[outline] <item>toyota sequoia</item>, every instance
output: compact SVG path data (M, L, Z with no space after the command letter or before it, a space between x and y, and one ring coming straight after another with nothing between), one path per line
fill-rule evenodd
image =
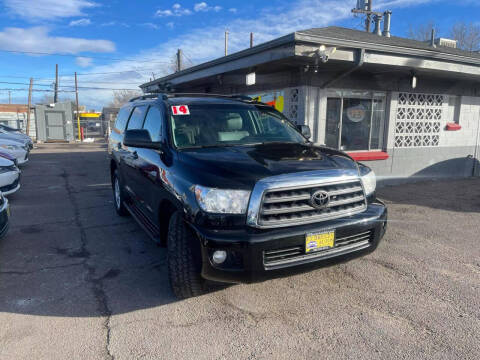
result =
M120 216L131 215L156 243L167 247L169 279L174 293L180 299L202 294L210 283L246 283L259 281L366 254L374 250L386 231L387 207L375 197L376 177L370 168L355 161L343 152L312 144L308 126L294 124L272 107L247 97L198 94L156 94L135 98L121 108L109 138L110 167L115 209Z

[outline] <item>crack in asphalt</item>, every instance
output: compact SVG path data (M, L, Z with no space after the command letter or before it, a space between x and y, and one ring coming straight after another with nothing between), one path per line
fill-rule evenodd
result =
M97 309L101 316L105 318L103 322L103 326L106 332L105 350L107 355L107 358L112 360L115 358L110 351L111 332L110 321L112 314L104 288L103 283L104 277L96 278L95 275L95 267L89 264L90 253L87 249L87 240L86 229L80 219L80 209L74 194L76 193L70 183L69 176L65 168L61 176L65 179L65 185L68 198L73 207L74 213L74 222L79 229L80 235L81 246L78 253L83 255L84 260L82 263L87 272L86 281L92 285L92 289L97 305Z
M10 270L0 271L0 274L13 275L27 275L32 274L43 271L50 270L58 269L62 269L75 266L83 265L84 264L83 260L82 262L75 263L62 265L55 266L45 267L38 269L27 271L20 271Z

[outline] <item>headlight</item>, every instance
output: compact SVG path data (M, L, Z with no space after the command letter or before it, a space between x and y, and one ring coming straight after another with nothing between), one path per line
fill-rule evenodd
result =
M375 192L376 188L376 176L373 170L370 170L370 171L361 177L365 191L367 197L368 196Z
M195 187L195 196L198 203L202 210L209 213L234 214L242 214L246 213L250 195L250 191L242 190L224 190L204 187L197 185Z

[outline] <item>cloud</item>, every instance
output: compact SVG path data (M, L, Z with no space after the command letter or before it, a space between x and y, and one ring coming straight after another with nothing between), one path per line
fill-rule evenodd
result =
M174 28L174 22L170 22L166 23L167 28L172 29Z
M173 5L171 9L159 10L156 11L155 16L158 17L169 17L174 16L178 17L186 15L191 15L192 11L188 9L182 7L180 4L177 3Z
M194 28L184 34L174 37L154 48L145 50L133 57L139 62L121 61L95 67L90 71L95 72L130 71L126 73L89 76L89 80L116 82L113 86L135 88L132 82L139 85L150 80L154 71L157 78L166 75L170 71L172 60L178 47L183 49L186 56L196 63L200 63L223 56L224 48L224 32L227 27L230 33L229 42L229 48L232 53L249 47L249 33L254 31L256 44L261 43L298 30L331 25L351 17L352 0L293 0L280 11L273 7L268 7L258 11L256 15L245 18L238 18L231 21L219 23L215 26ZM112 97L112 91L91 92L82 94L82 99L90 106L95 106L100 108L110 101ZM402 6L415 6L414 0L392 0L396 2L389 7L393 10ZM320 8L329 8L328 12L319 12ZM133 56L129 54L129 60Z
M237 13L237 9L235 8L229 8L228 11L232 13Z
M96 7L98 4L89 0L34 0L36 1L28 0L4 0L4 5L10 13L31 20L38 20L62 18L68 17L83 16L85 15L84 10Z
M115 26L130 27L130 25L124 22L110 21L109 22L105 22L100 24L100 26L105 27Z
M201 3L196 3L194 6L194 11L197 12L204 12L213 11L218 12L223 8L220 6L210 6L205 2L199 2Z
M86 18L81 18L83 19L74 20L69 23L69 26L87 26L91 24L91 23L90 19Z
M141 24L143 26L154 30L158 30L159 28L160 27L156 24L150 22Z
M208 6L206 2L200 2L202 3L198 3L194 5L194 11L198 12L201 11L207 11L205 10L209 7Z
M93 59L92 58L84 57L77 57L76 60L76 64L81 67L88 67L92 65L93 61Z
M94 40L79 38L51 36L47 27L41 26L27 28L6 28L0 31L0 48L13 51L37 52L73 54L78 54L84 52L94 52L103 53L115 51L115 44L107 40Z

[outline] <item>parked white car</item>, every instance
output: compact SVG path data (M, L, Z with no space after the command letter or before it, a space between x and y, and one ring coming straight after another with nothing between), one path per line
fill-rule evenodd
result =
M0 150L6 150L14 156L17 160L17 165L22 165L28 162L29 150L28 145L24 145L17 141L6 139L0 139Z
M9 140L18 142L28 150L30 150L31 146L31 140L28 140L16 134L13 134L5 133L0 130L0 141L6 139L4 140Z
M33 148L33 142L31 138L27 135L23 133L18 130L12 131L13 129L5 126L6 125L0 125L0 138L5 138L13 140L17 140L29 146L29 150Z
M7 196L12 194L16 192L20 189L20 177L21 171L16 167L12 161L0 157L0 191L3 195Z

